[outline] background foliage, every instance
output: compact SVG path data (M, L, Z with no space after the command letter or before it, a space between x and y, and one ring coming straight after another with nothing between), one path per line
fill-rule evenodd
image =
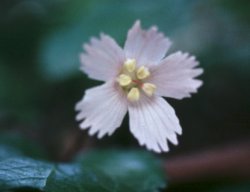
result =
M98 36L101 31L113 36L122 46L125 40L127 31L136 19L140 19L145 28L155 24L174 42L170 52L181 50L196 55L205 71L201 78L205 83L198 94L189 99L181 101L167 100L174 106L181 121L185 133L179 138L180 142L178 147L172 148L171 152L164 156L172 156L191 151L201 150L218 144L249 139L250 91L249 87L250 77L250 24L249 1L221 0L202 1L196 0L161 0L151 1L129 0L125 1L109 0L100 1L94 0L1 0L0 5L0 133L2 146L12 148L0 151L2 165L13 154L19 153L20 148L25 149L25 158L36 158L35 163L42 161L68 161L74 159L77 152L99 148L139 148L136 140L130 135L126 119L122 127L112 137L97 141L97 139L88 137L85 132L80 131L75 121L74 105L82 96L86 88L100 84L89 79L79 71L79 54L82 50L82 44L88 41L91 36ZM52 177L56 179L62 176L57 170L64 169L70 170L63 165L54 166L55 173ZM227 191L227 187L222 187L211 191ZM134 180L126 178L128 185L133 185ZM102 152L99 156L106 157L110 152ZM205 184L202 190L206 191L210 190ZM105 171L108 167L103 167L104 175L109 178ZM118 151L111 154L115 156L123 152ZM94 162L98 165L99 155ZM235 191L239 190L235 183ZM162 182L159 178L159 187ZM156 175L162 173L155 171Z

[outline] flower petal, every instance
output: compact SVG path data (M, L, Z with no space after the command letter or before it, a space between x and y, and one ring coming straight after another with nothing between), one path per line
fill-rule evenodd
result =
M90 44L85 44L84 47L86 53L82 53L80 56L81 64L81 70L88 74L89 77L95 79L99 80L106 81L113 78L114 77L118 74L125 59L124 58L124 53L123 51L115 41L110 37L106 35L102 34L101 33L100 39L92 38Z
M98 138L102 137L106 134L110 135L120 126L125 115L127 111L127 101L124 95L116 84L109 82L100 86L92 88L87 90L85 95L83 99L76 105L76 110L79 112L76 118L78 120L84 120L80 125L80 129L89 129L89 135L93 135L98 132Z
M156 152L168 151L169 149L167 142L167 139L174 144L178 144L176 133L181 134L182 130L180 126L178 118L177 118L174 110L163 98L159 97L149 97L143 96L138 102L130 103L129 107L130 129L133 134L138 140L141 145L146 145L147 148Z
M149 81L157 86L156 93L157 95L162 96L169 97L177 99L181 99L185 97L190 97L190 93L196 93L198 88L202 85L202 81L195 79L194 78L202 74L204 69L199 68L195 68L198 64L198 63L193 56L189 56L187 53L177 52L170 55L164 59L162 61L159 65L155 66L151 69L151 76Z
M139 66L142 65L147 66L145 65L157 64L165 55L171 44L169 40L161 33L158 32L157 27L154 26L150 28L150 29L146 31L141 28L140 21L136 21L132 28L129 30L125 44L124 50L127 58L132 58L136 59Z

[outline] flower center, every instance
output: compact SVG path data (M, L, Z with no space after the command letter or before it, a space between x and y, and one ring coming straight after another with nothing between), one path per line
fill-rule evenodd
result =
M156 86L154 84L145 82L149 76L150 78L150 72L148 68L144 66L136 67L136 60L134 59L127 59L124 63L123 68L120 74L117 79L117 81L119 84L123 89L127 95L128 100L131 101L138 101L140 97L141 91L142 91L147 95L151 97L155 91L156 90Z

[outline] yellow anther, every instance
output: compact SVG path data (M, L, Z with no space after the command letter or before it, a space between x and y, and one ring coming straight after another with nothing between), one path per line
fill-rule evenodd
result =
M141 66L137 71L136 75L138 79L143 79L147 78L150 74L149 70L147 70L149 69L143 66Z
M128 92L127 96L128 100L133 102L134 101L138 101L140 97L140 94L139 89L134 87L135 88L133 88Z
M136 60L134 59L127 59L124 63L124 65L125 69L129 72L133 72L135 70L136 66Z
M131 77L127 75L123 74L119 75L119 77L117 79L118 82L120 86L125 86L129 85L132 81Z
M148 96L152 96L156 89L156 86L154 84L148 83L144 83L142 87L142 89Z

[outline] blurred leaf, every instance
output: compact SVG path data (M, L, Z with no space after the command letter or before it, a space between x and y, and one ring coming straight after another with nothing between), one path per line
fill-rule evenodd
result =
M3 154L6 154L6 156L2 155L2 157L17 156L14 154L24 155L29 157L43 159L47 159L47 156L43 149L37 143L30 139L23 136L23 135L15 133L16 134L10 133L1 132L0 139L0 157L1 157L1 148ZM3 147L1 147L1 146L5 146ZM6 151L6 153L3 152Z
M11 118L17 120L21 120L30 121L37 117L38 111L37 107L39 98L37 96L40 91L39 91L42 87L35 77L33 77L31 72L27 71L24 73L19 70L19 69L12 66L7 63L1 62L1 57L0 60L0 116L1 120L1 115L6 118ZM32 85L34 82L35 86Z
M83 192L87 191L96 192L102 191L113 192L125 192L129 191L134 192L148 192L155 191L165 186L165 179L159 166L160 162L156 160L153 156L146 152L134 151L124 152L126 151L95 151L80 158L75 163L67 164L60 164L56 165L49 163L19 156L19 157L6 158L0 161L0 191L5 190L20 189L26 187L42 190L46 192L59 192L63 191L72 192Z
M0 145L0 158L1 160L4 159L12 157L21 156L22 154L21 152L12 147L3 145Z
M45 189L46 192L59 192L63 191L78 192L82 192L89 191L93 192L104 191L104 192L109 191L117 191L117 189L120 189L124 188L119 183L115 183L111 178L101 172L96 171L94 168L90 169L86 169L82 167L78 164L72 164L70 165L58 165L54 170L48 179Z
M158 173L162 171L158 168L161 163L148 153L140 151L132 151L124 153L125 152L115 151L101 151L89 153L88 155L84 156L82 160L80 160L82 164L88 167L94 167L114 179L116 182L121 183L125 186L127 186L132 189L138 189L142 192L151 191L155 191L158 187L165 187L164 176Z
M46 74L44 78L51 80L61 80L65 79L78 72L79 64L78 59L79 61L79 54L81 50L81 42L79 40L83 34L73 28L69 30L67 29L62 29L53 34L49 37L44 42L42 46L41 61L42 63L40 69L43 74Z

